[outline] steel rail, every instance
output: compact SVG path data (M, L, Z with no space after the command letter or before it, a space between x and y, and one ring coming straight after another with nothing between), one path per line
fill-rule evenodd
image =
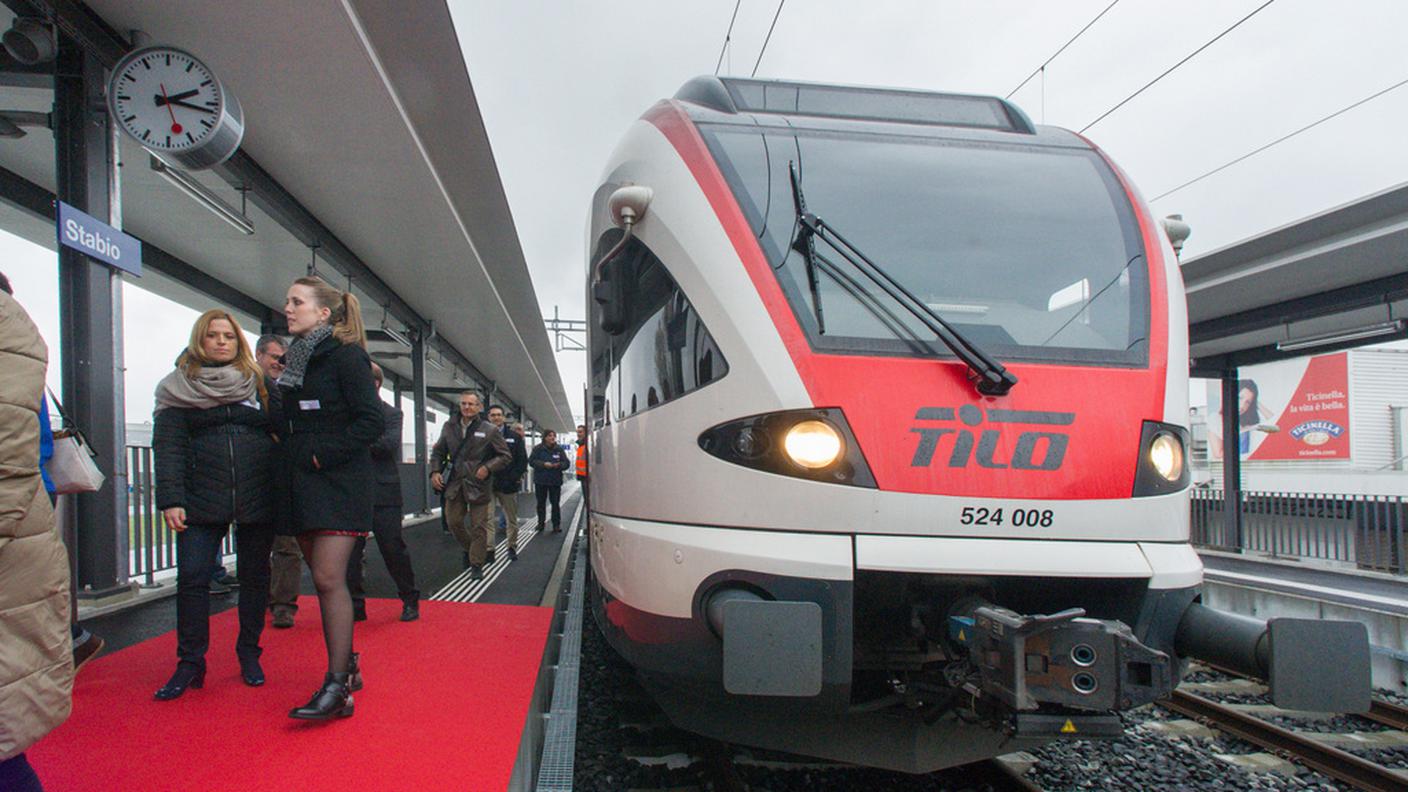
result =
M1372 699L1370 711L1363 716L1384 726L1408 732L1408 707L1378 699Z
M1208 722L1217 729L1266 749L1280 753L1304 765L1361 790L1372 792L1401 792L1408 784L1408 776L1337 748L1322 744L1298 733L1193 694L1175 690L1169 698L1159 701L1160 705L1183 715Z

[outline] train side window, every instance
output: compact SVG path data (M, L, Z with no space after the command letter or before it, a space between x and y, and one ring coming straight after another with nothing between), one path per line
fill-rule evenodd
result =
M601 390L604 402L615 403L614 417L619 420L668 402L716 380L727 373L727 363L690 302L658 257L637 239L616 257L612 265L623 286L623 332L612 336L593 326L590 380L594 391ZM598 249L619 239L619 233L607 232L599 242Z

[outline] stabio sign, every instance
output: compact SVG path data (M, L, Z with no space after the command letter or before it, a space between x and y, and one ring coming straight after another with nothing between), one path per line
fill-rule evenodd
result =
M58 201L57 234L59 243L84 253L91 257L136 276L141 277L141 244L139 240L65 203Z

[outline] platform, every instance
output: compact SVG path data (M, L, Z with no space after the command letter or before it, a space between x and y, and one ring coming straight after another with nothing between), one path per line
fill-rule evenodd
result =
M541 713L545 699L543 660L551 639L553 608L538 607L560 573L563 550L571 530L537 532L531 494L520 501L519 561L508 564L506 538L499 533L496 563L487 566L485 581L469 585L458 543L435 521L409 521L404 531L423 598L419 622L399 623L400 603L374 543L368 542L365 579L369 618L355 627L366 688L355 695L356 715L344 721L314 725L288 719L287 710L304 703L320 682L326 664L316 598L306 571L294 629L266 629L262 641L267 684L259 689L242 685L234 655L237 593L212 597L211 642L205 686L169 703L151 699L175 667L174 598L156 599L82 623L107 641L108 649L78 674L72 718L31 749L30 756L48 790L174 790L227 788L235 777L241 790L508 789L522 766L528 741L541 745ZM563 525L571 528L581 500L575 481L564 486ZM257 778L247 774L251 766L263 769Z
M287 711L305 702L321 681L326 661L314 597L300 600L302 622L292 629L266 632L263 663L269 682L254 689L242 684L233 651L237 620L230 609L212 618L212 640L205 686L171 702L157 702L151 696L174 668L174 631L93 661L77 678L71 719L33 747L29 756L50 790L181 790L238 788L242 790L353 790L357 789L488 790L506 789L516 761L553 612L548 608L445 602L423 602L419 622L399 623L399 601L368 600L369 620L357 626L357 641L366 688L355 694L356 712L352 718L321 724L288 719Z

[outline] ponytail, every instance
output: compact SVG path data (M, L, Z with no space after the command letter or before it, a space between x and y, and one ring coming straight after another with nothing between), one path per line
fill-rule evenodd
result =
M350 292L342 292L342 311L340 316L334 313L334 337L345 344L357 344L366 350L367 342L365 329L358 299Z
M333 336L342 344L357 344L365 349L367 345L366 334L358 299L352 293L341 291L316 275L296 279L295 284L310 287L318 304L330 310L329 322L333 328Z

